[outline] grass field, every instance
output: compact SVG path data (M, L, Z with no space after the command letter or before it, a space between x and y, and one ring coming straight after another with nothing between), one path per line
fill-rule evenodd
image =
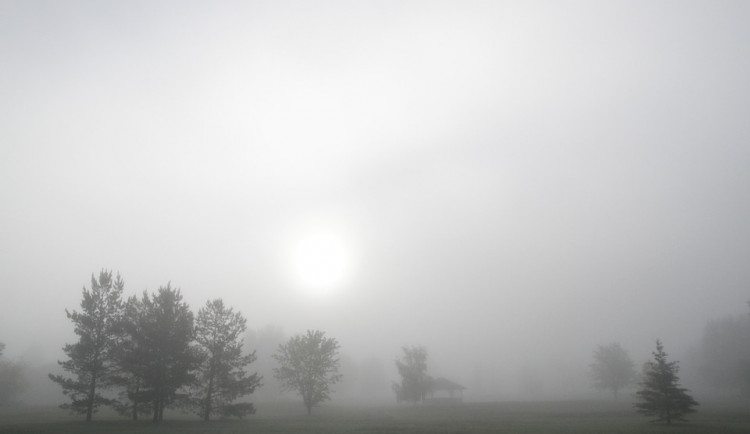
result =
M156 425L146 421L131 421L103 414L90 424L54 408L17 408L0 412L0 433L193 433L218 433L225 434L258 433L506 433L750 433L750 409L739 409L730 410L707 406L689 418L689 422L668 426L650 423L647 419L633 412L629 403L620 403L589 401L568 401L564 402L524 402L470 403L452 406L346 406L327 404L314 410L312 416L307 416L301 404L291 403L258 404L258 414L242 420L218 420L207 423L186 415L165 413L165 421Z

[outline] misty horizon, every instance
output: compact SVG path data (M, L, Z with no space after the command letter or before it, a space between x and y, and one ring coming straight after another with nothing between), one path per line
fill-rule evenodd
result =
M651 356L657 338L682 365L686 381L697 375L689 360L710 321L747 314L750 297L750 85L750 5L739 2L329 2L1 2L0 10L0 188L0 273L4 277L0 313L0 341L6 344L4 356L32 367L54 365L75 336L64 310L79 310L81 291L102 268L123 275L126 297L172 284L194 311L216 297L245 315L249 331L275 325L287 338L314 328L339 341L342 353L358 367L376 359L384 366L387 394L402 346L421 345L429 351L429 372L472 388L482 377L492 398L531 399L594 395L587 373L595 346L618 341L639 366Z

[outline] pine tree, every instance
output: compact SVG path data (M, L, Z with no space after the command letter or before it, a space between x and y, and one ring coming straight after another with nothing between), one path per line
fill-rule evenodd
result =
M163 421L163 414L166 407L181 404L182 397L177 390L192 384L194 377L192 372L198 366L199 358L196 349L192 344L194 337L194 317L187 304L183 302L179 289L172 289L169 284L165 287L160 287L156 293L151 295L144 291L141 299L132 298L127 301L125 319L122 323L123 334L117 354L118 364L118 383L126 388L123 394L127 399L126 403L122 402L116 407L121 413L130 414L135 419L142 413L150 410L153 422Z
M683 415L695 412L694 407L699 404L688 394L687 389L679 387L679 378L677 374L679 369L677 361L668 362L661 341L657 340L657 350L653 352L654 360L646 363L643 370L643 377L640 390L636 392L636 400L635 407L637 411L647 416L657 416L656 421L665 421L668 425L673 420L685 421Z
M151 414L151 402L153 398L152 392L145 383L144 377L147 364L146 351L141 344L144 340L144 331L142 327L145 323L144 314L144 305L136 296L132 296L125 302L123 319L120 325L119 340L114 352L117 370L114 382L120 389L119 395L120 399L113 403L113 407L123 416L128 416L137 421L140 415Z
M83 297L80 305L81 311L66 312L67 317L72 321L79 339L77 343L65 345L63 349L69 360L58 362L64 370L74 375L74 378L49 374L49 378L62 386L64 394L71 398L71 402L61 405L62 408L69 409L75 413L85 413L87 421L91 421L93 414L99 406L112 404L112 400L104 397L99 393L101 389L111 387L113 378L113 367L112 352L117 339L117 329L123 308L122 297L124 283L119 275L113 280L111 271L101 270L98 280L91 274L91 290L83 289Z
M256 412L252 403L232 403L238 398L252 393L260 384L261 379L257 373L250 375L244 369L256 359L255 352L246 355L242 354L243 345L242 336L246 329L246 320L240 313L226 307L220 298L209 302L197 313L195 329L199 352L201 356L201 363L197 371L197 379L192 399L199 415L207 422L213 414L241 417Z
M151 398L153 423L163 421L164 409L177 401L177 390L190 384L194 379L192 373L199 361L198 354L192 345L194 334L194 317L187 304L183 302L179 289L172 289L169 284L165 287L160 287L156 294L150 296L144 292L141 302L141 313L137 319L138 323L135 328L134 342L132 359L139 360L140 364L137 368L137 377L142 383L139 393Z

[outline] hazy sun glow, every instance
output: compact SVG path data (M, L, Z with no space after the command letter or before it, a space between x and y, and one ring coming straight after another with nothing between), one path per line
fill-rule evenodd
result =
M331 291L341 280L345 273L347 265L347 256L343 243L335 235L322 233L308 236L304 238L297 244L294 254L294 264L298 277L307 289L316 295L322 295Z

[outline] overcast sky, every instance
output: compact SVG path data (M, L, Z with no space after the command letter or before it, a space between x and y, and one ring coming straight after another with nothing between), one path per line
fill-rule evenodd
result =
M82 286L103 267L123 273L128 296L172 282L196 311L209 298L220 297L247 316L250 329L277 323L288 335L317 327L340 339L344 352L393 360L402 344L425 344L436 369L454 371L483 359L518 366L541 357L588 361L595 345L619 340L640 364L660 337L668 350L696 343L707 320L746 312L750 279L750 3L737 1L477 2L1 1L0 13L0 337L13 357L32 350L53 360L74 335L63 310L78 308ZM334 234L344 247L347 263L343 278L327 293L311 291L295 277L293 251L301 239L316 233Z

